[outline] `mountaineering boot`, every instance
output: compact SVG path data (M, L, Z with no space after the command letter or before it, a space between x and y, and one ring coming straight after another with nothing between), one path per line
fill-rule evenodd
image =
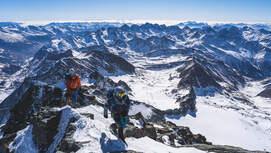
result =
M121 127L119 128L118 129L118 136L128 147L128 145L125 140L125 138L123 132L123 128Z
M110 125L110 132L116 136L118 136L117 126L116 123L114 123Z

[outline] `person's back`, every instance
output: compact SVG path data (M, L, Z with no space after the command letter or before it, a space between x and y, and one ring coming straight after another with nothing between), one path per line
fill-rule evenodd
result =
M74 90L82 88L81 87L80 77L78 75L74 74L75 75L71 75L67 77L66 82L66 86L68 90Z
M71 69L68 76L66 74L65 78L66 78L65 82L67 90L67 95L68 93L69 97L68 99L72 99L72 104L69 104L73 107L75 107L77 102L78 97L78 93L80 89L81 91L81 85L80 78L77 74L76 76L74 69Z

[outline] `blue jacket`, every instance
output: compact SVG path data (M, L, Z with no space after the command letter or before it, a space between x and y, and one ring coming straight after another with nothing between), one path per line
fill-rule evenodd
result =
M123 98L123 101L121 102L120 103L114 95L115 88L111 88L113 89L108 90L107 95L107 99L108 97L107 103L105 105L105 109L109 108L112 114L113 112L114 116L124 116L128 115L128 114L130 107L130 101L128 96L126 94Z

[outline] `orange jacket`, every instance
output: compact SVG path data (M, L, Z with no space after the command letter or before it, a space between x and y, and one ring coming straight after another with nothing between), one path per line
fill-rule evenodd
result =
M75 90L78 88L82 89L81 88L81 86L80 77L76 75L72 75L74 76L70 76L67 78L65 84L66 82L66 86L68 91Z

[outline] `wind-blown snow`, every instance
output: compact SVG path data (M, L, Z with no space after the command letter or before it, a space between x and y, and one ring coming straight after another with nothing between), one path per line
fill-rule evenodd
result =
M9 145L9 150L10 152L15 151L14 153L38 153L38 147L34 143L32 133L33 125L29 125L24 129L18 132L17 131L17 135L13 142Z

